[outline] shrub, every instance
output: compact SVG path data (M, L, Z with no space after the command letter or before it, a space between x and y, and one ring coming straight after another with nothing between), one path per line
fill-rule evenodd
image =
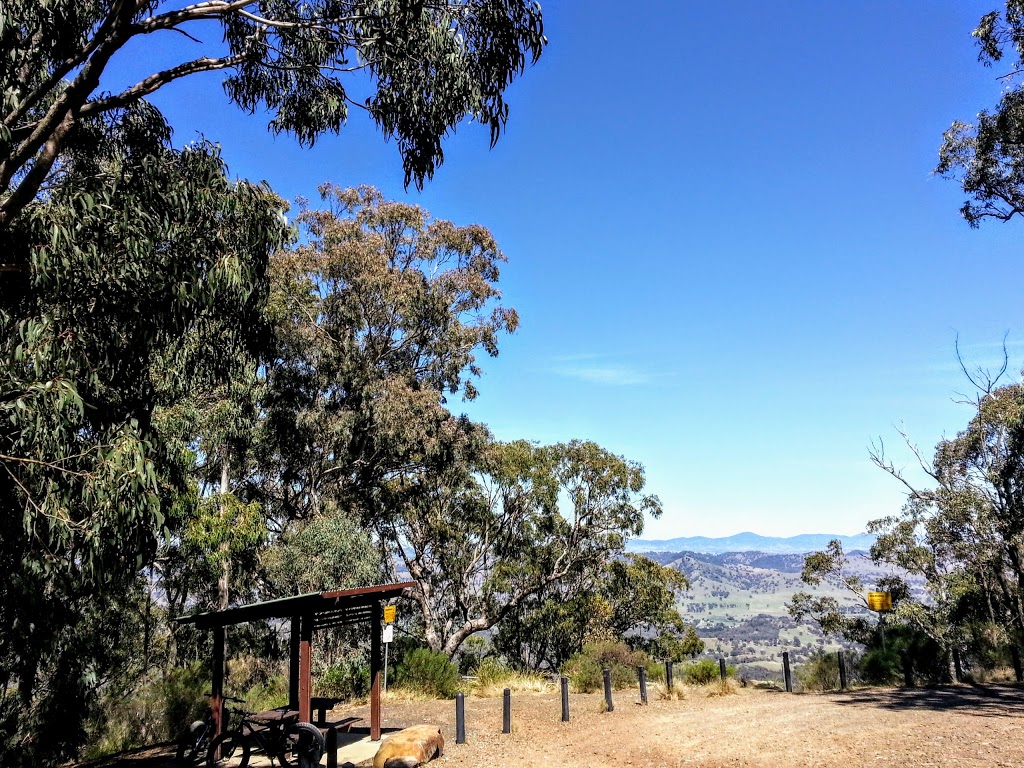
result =
M688 683L694 685L707 685L720 680L720 665L716 660L709 658L702 658L687 665L682 671L683 679ZM734 666L726 666L726 678L734 676L736 670Z
M461 680L457 666L443 654L434 652L425 648L418 648L406 654L398 668L398 679L401 686L415 689L427 694L442 698L452 698L461 689Z
M334 698L343 698L347 699L364 697L369 693L370 681L370 674L368 665L360 659L351 659L329 667L325 670L317 682L316 688L319 695Z
M796 675L798 683L804 690L813 691L829 691L839 689L840 683L838 659L836 653L818 651L810 656L808 660L797 668Z
M198 662L194 662L187 667L172 669L159 684L163 701L163 726L167 735L171 738L175 738L185 730L191 722L201 718L209 708L209 701L203 694L210 689L210 679L211 675L209 667Z
M579 653L572 657L564 666L562 672L569 679L574 691L581 693L590 693L600 689L603 685L602 676L602 666L596 659L583 653Z
M575 655L563 666L563 674L569 678L575 690L584 693L592 692L603 687L603 668L610 668L612 687L618 689L635 686L637 682L637 667L648 667L650 662L646 652L631 650L625 643L607 642L587 644L581 653Z
M865 652L859 667L860 677L869 684L886 685L899 684L903 682L902 650L909 654L915 676L928 684L936 684L948 682L950 678L948 656L936 642L917 629L904 625L892 625L885 628L886 644L884 648L873 648Z

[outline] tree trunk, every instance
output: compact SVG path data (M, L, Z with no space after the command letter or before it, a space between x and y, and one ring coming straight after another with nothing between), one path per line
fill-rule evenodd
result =
M231 564L229 543L227 539L220 546L222 561L221 572L218 581L218 595L217 606L218 610L226 610L229 605L229 593ZM222 460L220 493L222 498L221 505L221 517L226 519L228 511L225 497L230 491L229 463L230 453L226 450Z

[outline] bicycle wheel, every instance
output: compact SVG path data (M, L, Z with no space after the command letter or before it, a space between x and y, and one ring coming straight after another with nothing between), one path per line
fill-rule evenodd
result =
M209 732L208 724L200 719L191 723L188 729L178 740L176 754L176 761L178 766L192 766L205 756Z
M311 768L318 766L326 747L324 736L317 727L309 723L300 722L291 727L286 737L287 744L284 752L278 756L279 763L286 768Z
M250 752L250 746L248 740L240 731L227 731L214 739L208 748L206 762L207 768L221 768L225 766L233 766L237 768L245 768L248 764Z

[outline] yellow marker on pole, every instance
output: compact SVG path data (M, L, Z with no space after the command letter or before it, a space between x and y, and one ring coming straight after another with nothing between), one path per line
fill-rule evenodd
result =
M397 610L395 605L388 605L384 607L383 612L383 616L384 622L389 624L394 622L396 618L396 610Z
M868 608L873 611L880 612L892 611L892 601L891 594L887 592L869 592L867 595Z

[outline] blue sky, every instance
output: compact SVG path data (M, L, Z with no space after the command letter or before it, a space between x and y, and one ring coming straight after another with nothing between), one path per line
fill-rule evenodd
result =
M666 510L644 537L861 531L868 520L899 511L902 487L870 464L869 444L881 436L899 465L911 463L895 428L904 428L925 451L966 423L971 411L953 401L968 388L953 356L957 334L966 361L985 366L995 363L1006 331L1013 374L1024 359L1019 292L1022 274L1018 224L991 224L972 231L957 215L963 195L955 183L932 176L943 129L998 99L997 71L980 67L970 31L998 3L943 0L908 2L621 2L580 0L544 4L549 50L507 93L511 114L507 132L491 151L484 128L468 124L446 143L446 163L422 193L404 190L398 151L357 114L339 137L327 136L311 150L266 132L266 115L248 116L227 104L215 74L162 89L152 100L169 116L179 145L202 135L221 143L233 174L268 181L284 197L315 197L317 183L374 184L389 196L418 202L438 217L490 227L509 259L500 281L506 302L521 313L521 330L503 341L500 358L485 361L478 402L452 405L487 423L501 439L526 438L546 442L585 438L642 463ZM107 87L148 73L185 41L168 38L164 50L140 49L116 61Z

